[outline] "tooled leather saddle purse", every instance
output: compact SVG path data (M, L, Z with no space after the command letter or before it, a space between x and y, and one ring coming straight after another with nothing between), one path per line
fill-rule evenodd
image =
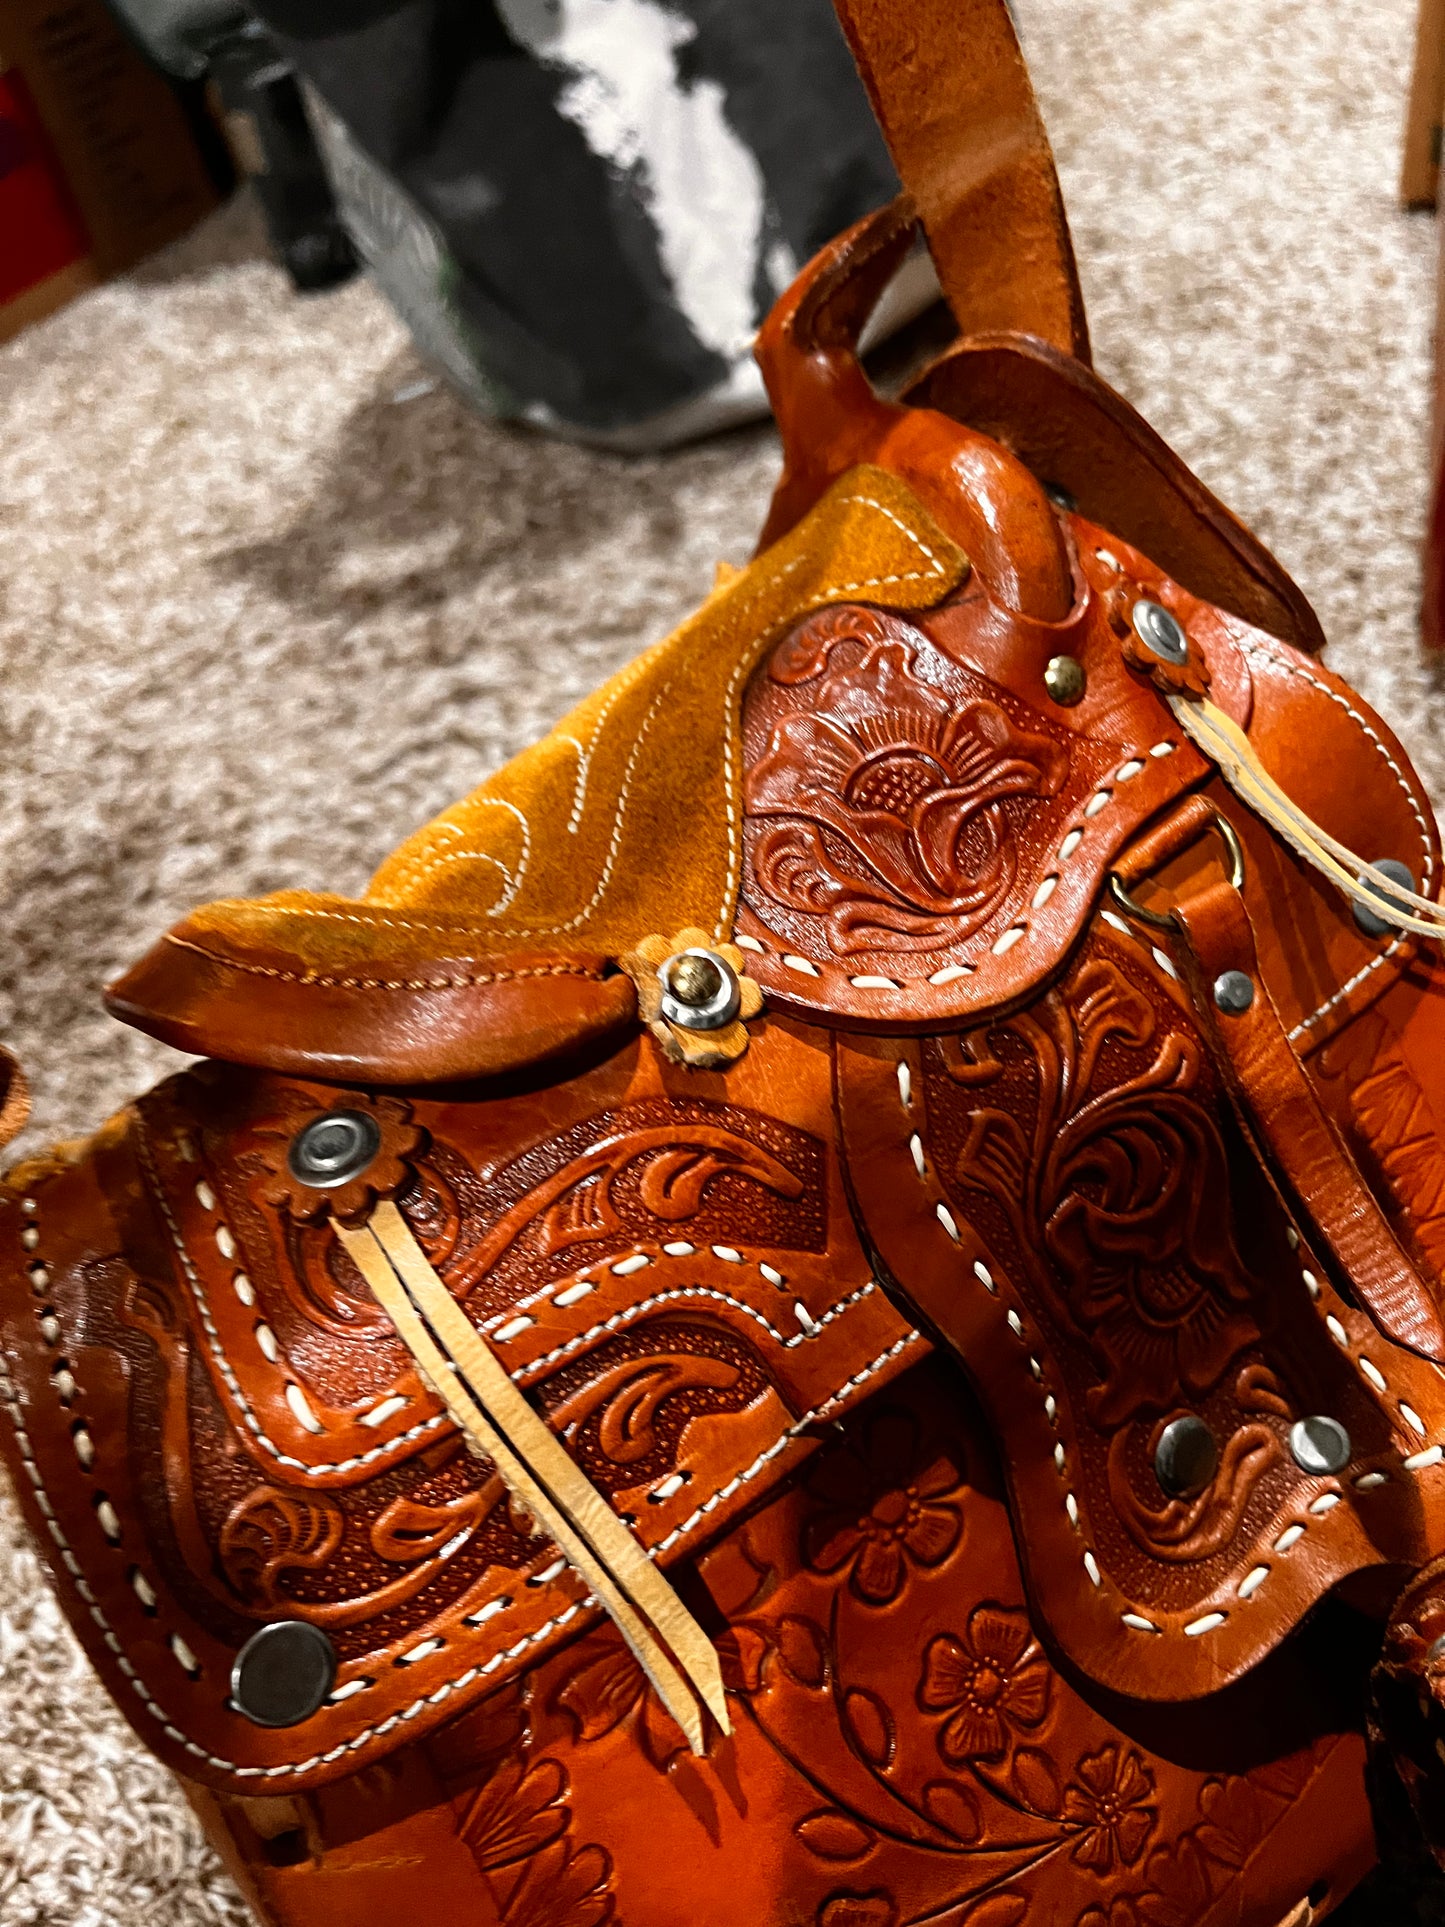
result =
M537 744L390 856L361 900L296 892L198 909L110 990L116 1015L202 1059L75 1144L11 1170L0 1203L0 1440L73 1626L140 1737L173 1767L261 1919L281 1927L389 1924L420 1905L440 1927L924 1927L1267 1927L1324 1918L1387 1852L1426 1867L1445 1830L1439 1757L1445 1722L1445 1348L1445 1007L1439 841L1426 795L1387 726L1319 662L1316 620L1276 563L1093 372L1054 172L1002 0L839 0L909 197L858 224L805 269L759 342L786 460L756 560ZM873 391L855 348L921 224L959 333L897 400Z

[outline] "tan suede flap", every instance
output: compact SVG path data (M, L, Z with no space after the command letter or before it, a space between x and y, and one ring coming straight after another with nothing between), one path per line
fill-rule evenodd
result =
M316 969L353 968L382 950L395 962L421 962L471 929L492 957L514 948L619 953L649 934L698 923L721 938L731 930L740 870L740 702L747 678L771 643L802 615L829 602L853 598L911 610L935 605L967 575L968 563L899 481L882 470L860 467L838 481L808 517L742 573L718 588L686 623L591 695L549 734L407 841L381 866L361 903L296 891L255 901L223 900L193 914L189 927L251 931L269 945L305 953Z

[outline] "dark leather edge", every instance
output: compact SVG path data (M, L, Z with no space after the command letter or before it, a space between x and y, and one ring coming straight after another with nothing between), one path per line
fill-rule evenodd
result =
M1040 339L1020 334L977 335L946 350L905 393L905 404L936 409L996 439L1044 481L1062 487L1076 498L1080 513L1137 549L1192 593L1316 656L1326 640L1307 598L1273 555L1193 473L1137 411L1086 366ZM1079 431L1081 413L1091 431L1092 448Z

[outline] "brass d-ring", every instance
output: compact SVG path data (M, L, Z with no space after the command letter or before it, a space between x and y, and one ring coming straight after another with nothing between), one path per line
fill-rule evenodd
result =
M1132 898L1116 874L1111 872L1109 878L1110 892L1116 902L1129 916L1160 929L1175 930L1178 926L1173 912L1161 913L1147 909ZM1230 884L1238 892L1243 890L1246 872L1244 851L1236 830L1226 817L1215 814L1209 826L1220 836L1230 859Z

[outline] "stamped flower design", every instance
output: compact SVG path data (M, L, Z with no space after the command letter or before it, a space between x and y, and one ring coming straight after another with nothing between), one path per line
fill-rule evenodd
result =
M463 1822L462 1833L479 1866L488 1871L525 1861L566 1833L570 1819L566 1801L568 1786L565 1770L554 1760L544 1759L529 1768L522 1757L506 1758L476 1794Z
M1024 1612L987 1603L974 1608L962 1640L948 1633L935 1637L927 1647L917 1700L924 1710L949 1715L937 1736L939 1754L955 1767L970 1759L995 1757L1003 1752L1013 1731L1037 1727L1048 1709L1050 1676Z
M957 1506L942 1501L958 1487L958 1473L945 1459L921 1464L917 1426L907 1413L887 1412L870 1421L858 1449L848 1447L827 1455L809 1480L809 1491L824 1504L803 1527L803 1556L814 1572L829 1575L846 1571L853 1596L871 1606L888 1605L902 1592L910 1567L935 1568L948 1558L959 1541L963 1522Z
M596 1741L627 1721L629 1732L654 1767L663 1772L672 1760L687 1752L687 1739L665 1708L657 1692L632 1654L613 1636L605 1632L577 1648L580 1662L567 1676L554 1696L556 1706L570 1717L578 1743Z
M763 889L784 904L825 918L832 946L840 955L871 948L906 950L966 935L995 911L1015 878L1018 846L1008 805L1027 798L1035 802L1057 795L1067 772L1067 753L1049 737L1021 728L999 703L983 698L960 702L916 675L911 643L892 637L871 643L861 663L822 677L806 706L784 717L746 781L746 809L759 831L753 863Z
M1141 1859L1156 1819L1153 1777L1138 1754L1112 1742L1078 1762L1076 1781L1064 1791L1063 1818L1081 1831L1071 1853L1074 1860L1104 1877L1120 1866L1133 1866Z

